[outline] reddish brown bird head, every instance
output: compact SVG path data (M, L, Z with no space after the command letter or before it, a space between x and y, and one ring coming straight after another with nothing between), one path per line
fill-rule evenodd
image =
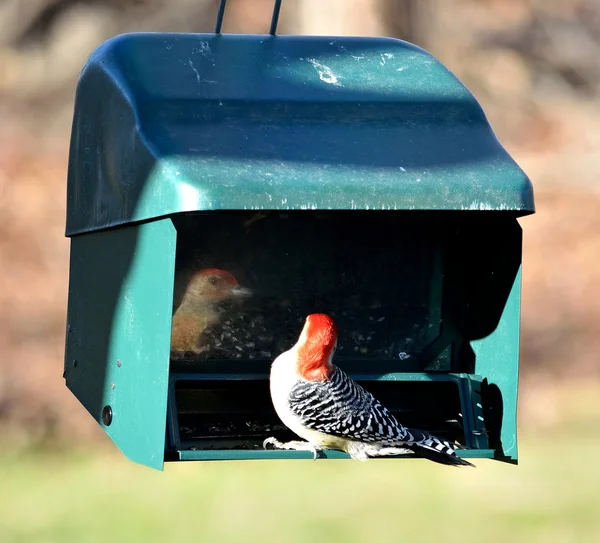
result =
M337 345L338 330L336 324L331 317L325 314L312 314L307 317L302 332L296 345L298 360L298 371L303 378L312 381L319 381L328 380L333 370L332 357Z
M190 279L187 288L187 295L194 298L204 300L208 302L217 302L229 298L241 296L246 296L250 294L250 290L240 287L235 277L227 271L215 268L207 268L195 272Z
M228 302L239 301L252 294L248 289L240 287L235 277L230 273L221 269L209 268L196 271L186 270L176 275L173 300L173 315L171 341L171 351L177 353L193 352L198 354L208 349L204 332L222 321L227 315L235 314L235 308Z

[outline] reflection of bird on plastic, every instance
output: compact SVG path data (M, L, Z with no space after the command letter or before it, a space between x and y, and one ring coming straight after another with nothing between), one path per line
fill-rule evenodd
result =
M172 324L171 347L171 354L182 355L187 351L198 355L209 348L202 341L203 332L212 326L218 324L225 312L225 302L233 301L250 295L250 291L240 286L232 274L224 270L212 268L197 270L185 270L176 274L174 290L174 312Z

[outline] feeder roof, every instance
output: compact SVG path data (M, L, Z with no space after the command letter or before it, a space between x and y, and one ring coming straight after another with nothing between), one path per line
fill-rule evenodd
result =
M260 210L449 210L508 211L521 216L535 211L531 182L497 140L478 102L460 81L436 59L418 47L396 39L370 38L155 33L122 35L105 42L89 58L78 82L68 171L67 236L181 212L255 209Z

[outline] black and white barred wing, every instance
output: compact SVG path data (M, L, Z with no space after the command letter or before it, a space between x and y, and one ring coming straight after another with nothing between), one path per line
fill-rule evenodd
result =
M308 428L332 435L369 443L393 444L404 441L414 441L413 437L374 396L351 379L336 366L329 381L319 382L300 381L291 389L288 400L291 411L300 418L301 423Z

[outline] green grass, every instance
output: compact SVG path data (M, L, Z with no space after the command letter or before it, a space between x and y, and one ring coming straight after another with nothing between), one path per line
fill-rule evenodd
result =
M521 464L517 467L486 460L476 461L478 469L445 467L418 460L336 461L274 461L168 464L163 474L132 464L119 454L32 454L0 457L0 539L1 543L26 542L169 542L174 541L323 542L327 541L362 542L505 542L600 542L600 435L559 435L555 443L551 437L523 439L520 452Z

